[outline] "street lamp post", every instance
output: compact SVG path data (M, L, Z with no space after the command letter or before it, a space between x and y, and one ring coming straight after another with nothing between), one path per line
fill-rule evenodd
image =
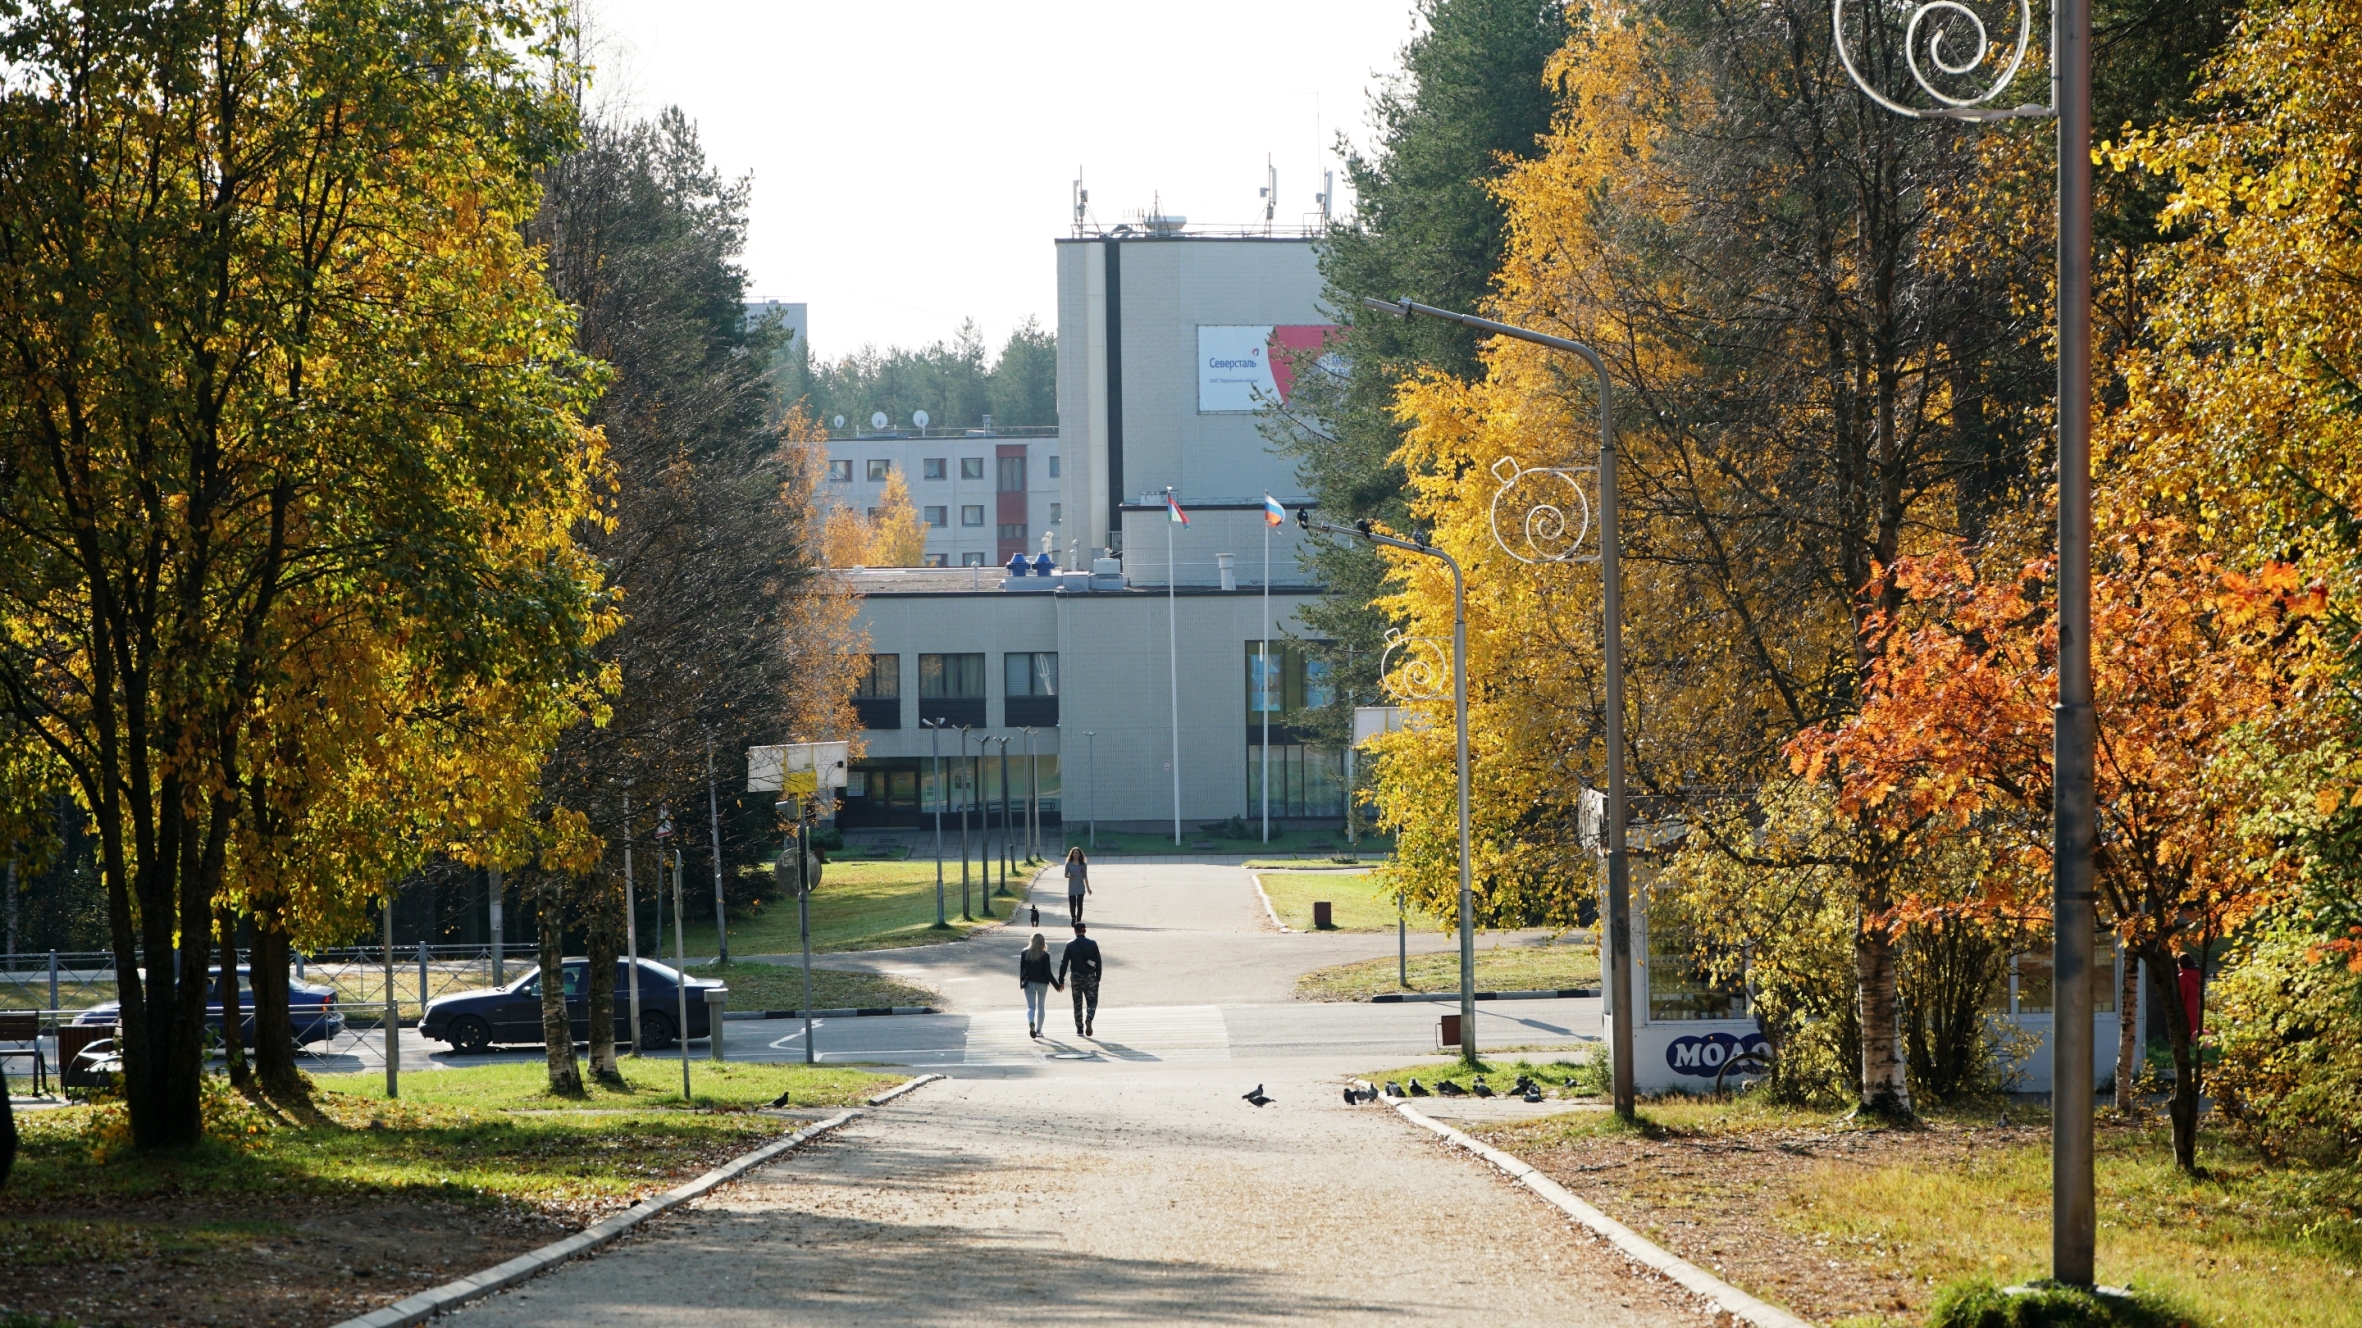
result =
M1406 317L1415 315L1453 322L1490 334L1509 337L1581 357L1595 371L1600 443L1596 481L1602 590L1605 733L1608 817L1607 837L1609 992L1612 1039L1612 1096L1615 1113L1629 1120L1635 1113L1630 895L1625 774L1620 557L1612 384L1600 354L1583 343L1469 315L1403 300L1363 300L1370 309ZM1514 558L1523 562L1562 562L1583 559L1580 531L1569 541L1567 515L1552 505L1532 508L1521 523L1522 551L1500 531L1497 518L1501 497L1524 472L1510 462L1505 473L1498 462L1494 471L1505 483L1495 498L1494 540ZM1567 471L1543 472L1563 486L1577 503L1584 496ZM1463 825L1463 876L1466 872L1466 831Z
M1031 864L1038 856L1036 829L1038 798L1038 767L1033 748L1033 738L1037 730L1033 727L1024 727L1022 731L1025 742L1026 767L1028 771L1028 796L1026 802L1027 819L1025 825L1027 855L1026 863Z
M1903 19L1903 59L1916 86L1939 106L1913 106L1886 96L1864 76L1849 49L1844 0L1833 0L1832 40L1849 77L1872 102L1903 117L1985 121L2056 117L2058 570L2057 704L2054 713L2053 844L2054 936L2052 1276L2061 1283L2089 1287L2095 1281L2094 1066L2091 972L2096 924L2092 857L2096 815L2094 781L2095 717L2091 680L2090 305L2092 232L2091 127L2091 20L2089 0L2053 0L2050 50L2052 105L1987 106L2012 84L2031 44L2031 0L2016 0L2019 33L2005 61L1982 21L1957 0L1920 0Z
M1013 848L1012 835L1013 826L1010 771L1008 761L1008 750L1012 735L1001 735L994 739L1000 744L999 769L1001 792L1001 850L998 858L1000 870L999 893L1005 896L1007 892L1007 877Z
M1090 771L1087 787L1088 802L1087 807L1088 826L1087 839L1090 850L1096 851L1095 824L1095 731L1085 731L1087 761Z
M933 767L934 786L937 797L934 810L935 846L935 876L938 928L947 927L946 909L942 859L943 840L942 825L942 805L947 793L943 781L938 739L944 722L939 719L932 721L921 720L921 726L930 731L930 755Z
M709 731L707 738L710 831L709 856L712 871L717 935L717 968L727 964L728 958L724 880L719 854L721 837L718 806L718 786L712 738Z
M969 807L968 802L963 801L960 809L962 862L961 872L962 890L962 911L963 921L973 921L970 891L970 852ZM961 740L959 764L967 767L968 759L966 743L969 738L969 726L958 726ZM971 767L971 783L973 788L973 772Z
M1461 967L1461 1050L1465 1061L1476 1062L1474 965L1467 698L1464 576L1457 559L1421 540L1406 540L1377 533L1366 520L1349 527L1311 520L1309 508L1299 508L1296 519L1302 528L1353 537L1436 559L1451 570L1454 589L1450 670L1455 719L1457 800L1459 841L1459 932ZM1423 697L1437 695L1436 688L1419 688ZM1414 657L1410 668L1419 671L1423 663ZM1398 644L1409 644L1414 638L1397 638Z

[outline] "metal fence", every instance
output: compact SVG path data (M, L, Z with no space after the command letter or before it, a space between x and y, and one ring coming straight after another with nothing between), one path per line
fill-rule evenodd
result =
M427 1002L455 992L491 987L529 972L537 962L533 947L511 944L496 953L491 945L415 945L350 947L296 955L290 977L298 984L332 988L334 1009L343 1016L343 1027L333 1037L299 1047L299 1063L315 1074L382 1069L385 1063L384 1025L389 989L400 1023L414 1028ZM41 1012L45 1029L76 1022L84 1010L119 999L118 976L112 951L62 952L0 956L0 1010ZM241 992L241 1008L251 1011L251 991ZM55 1039L43 1037L54 1059Z

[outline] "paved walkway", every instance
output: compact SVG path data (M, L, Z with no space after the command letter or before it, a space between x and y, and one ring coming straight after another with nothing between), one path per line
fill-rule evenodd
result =
M1325 1076L1267 1070L1260 1076L1277 1103L1259 1110L1238 1099L1255 1078L1232 1065L1215 1072L1117 1067L933 1084L595 1259L578 1263L455 1317L457 1325L1019 1324L1055 1319L1107 1323L1356 1323L1694 1325L1700 1320L1531 1195L1374 1105L1346 1108Z
M1349 1073L1398 1064L1431 1042L1434 1007L1232 1003L1330 959L1325 943L1372 938L1274 936L1235 867L1102 866L1088 916L1112 961L1096 1039L1078 1038L1056 1003L1048 1040L1027 1038L1013 960L1029 929L876 961L959 989L960 1014L828 1022L821 1034L826 1057L926 1064L954 1076L871 1112L845 1130L649 1226L623 1244L455 1315L458 1325L1020 1324L1052 1318L1108 1323L1370 1322L1695 1325L1699 1317L1534 1196L1374 1104L1345 1106L1339 1087ZM1578 1044L1597 1028L1595 1001L1488 1004L1489 1040ZM733 1024L732 1047L800 1055L800 1027ZM1259 1110L1240 1098L1259 1081L1277 1103ZM1064 939L1045 905L1043 932Z

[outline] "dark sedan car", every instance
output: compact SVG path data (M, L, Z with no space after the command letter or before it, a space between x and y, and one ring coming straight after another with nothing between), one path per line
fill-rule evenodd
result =
M328 1042L343 1031L345 1019L335 1006L335 988L289 978L289 1016L293 1042L298 1046ZM255 1021L250 970L242 964L235 969L240 988L241 1042L249 1047L255 1044ZM207 991L207 1028L214 1037L220 1036L223 1020L218 970L209 972ZM120 1003L111 1001L82 1010L73 1021L80 1025L114 1025L120 1020Z
M474 1053L496 1044L543 1044L541 974L537 968L503 988L460 992L438 998L427 1006L419 1028L423 1037L448 1042L456 1052ZM643 959L638 961L641 1016L640 1046L643 1050L669 1047L678 1035L680 973L666 965ZM589 1035L588 960L568 958L561 969L573 1037L586 1041ZM725 987L718 981L687 979L689 1039L708 1037L711 1023L704 993ZM618 960L614 991L615 1038L620 1042L630 1040L628 969Z

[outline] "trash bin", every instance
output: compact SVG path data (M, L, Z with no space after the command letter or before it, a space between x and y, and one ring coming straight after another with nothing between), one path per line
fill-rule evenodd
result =
M1332 902L1326 901L1318 901L1313 903L1313 924L1315 929L1324 930L1333 928Z
M704 1000L708 1009L710 1058L718 1062L725 1059L724 1031L726 1026L725 1013L728 995L727 988L708 988L704 993Z

